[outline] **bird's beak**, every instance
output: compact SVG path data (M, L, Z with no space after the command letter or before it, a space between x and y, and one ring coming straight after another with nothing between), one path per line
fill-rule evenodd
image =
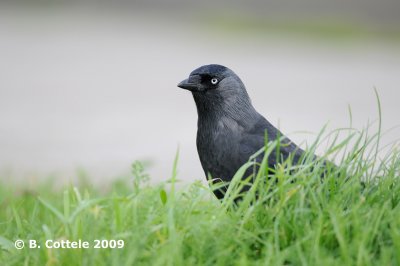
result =
M179 87L183 89L186 89L192 91L198 90L198 84L190 82L189 83L189 79L186 79L184 80L177 85Z

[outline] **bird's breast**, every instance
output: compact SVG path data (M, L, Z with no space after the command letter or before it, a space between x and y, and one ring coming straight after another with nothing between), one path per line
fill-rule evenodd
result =
M230 179L236 169L235 164L237 154L240 140L240 128L232 122L221 119L217 121L211 121L207 124L203 124L199 122L197 136L197 146L198 152L203 169L207 175L209 173L215 178Z

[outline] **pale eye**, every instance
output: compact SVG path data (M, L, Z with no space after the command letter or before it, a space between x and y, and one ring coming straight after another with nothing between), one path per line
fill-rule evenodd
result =
M212 78L211 81L212 84L215 85L218 83L218 79L216 78Z

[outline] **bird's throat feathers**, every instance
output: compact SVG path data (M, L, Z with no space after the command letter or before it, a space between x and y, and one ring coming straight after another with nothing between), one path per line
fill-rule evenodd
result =
M203 121L209 123L213 121L217 121L221 119L229 119L237 120L250 119L258 114L252 105L249 97L246 92L239 94L233 92L230 96L228 90L222 93L213 91L209 91L207 92L198 92L192 93L196 104L199 121Z

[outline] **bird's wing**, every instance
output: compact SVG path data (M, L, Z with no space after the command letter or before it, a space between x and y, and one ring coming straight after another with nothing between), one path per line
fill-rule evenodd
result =
M270 167L274 166L278 159L278 162L285 160L290 156L293 156L293 162L296 163L299 161L304 151L296 145L289 139L285 137L280 131L267 121L264 117L260 116L257 122L250 128L244 132L241 140L239 149L240 157L244 157L248 158L262 148L265 144L265 140L273 141L279 138L281 139L279 147L272 151L268 159L268 163ZM263 154L261 154L257 157L257 161L261 161L263 157Z

